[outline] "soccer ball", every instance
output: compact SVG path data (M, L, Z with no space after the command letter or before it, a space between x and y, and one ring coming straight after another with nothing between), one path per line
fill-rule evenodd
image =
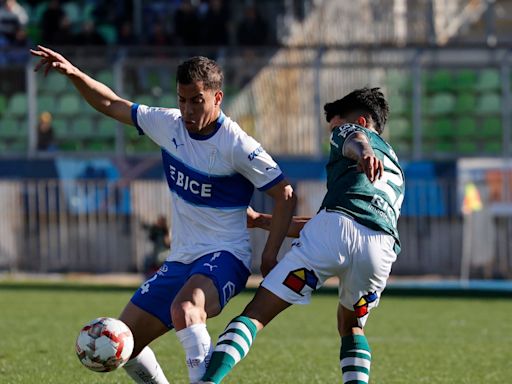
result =
M108 372L121 367L127 362L131 355L133 350L134 344L133 336L128 326L121 321L113 318L101 317L93 320L85 325L81 330L77 338L75 347L77 356L82 364L91 370L98 372Z

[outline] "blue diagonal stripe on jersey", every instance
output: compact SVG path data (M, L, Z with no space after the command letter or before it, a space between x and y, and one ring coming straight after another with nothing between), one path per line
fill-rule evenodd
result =
M207 206L214 208L240 208L248 206L254 190L252 183L239 173L223 176L207 175L188 166L178 159L174 157L166 151L162 149L162 156L165 173L169 188L184 200L194 205Z

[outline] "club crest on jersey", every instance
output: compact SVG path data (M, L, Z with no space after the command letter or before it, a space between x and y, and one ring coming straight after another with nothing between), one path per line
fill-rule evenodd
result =
M345 124L341 126L340 125L338 136L343 136L341 137L346 138L347 136L355 131L360 130L361 127L358 126L353 124Z
M312 270L307 270L306 268L302 268L290 272L286 278L284 279L283 284L294 292L302 296L303 296L302 291L306 285L314 290L317 287L318 279Z
M370 303L372 303L378 299L378 296L376 292L370 292L359 299L353 307L356 315L358 318L362 318L368 314L368 307Z

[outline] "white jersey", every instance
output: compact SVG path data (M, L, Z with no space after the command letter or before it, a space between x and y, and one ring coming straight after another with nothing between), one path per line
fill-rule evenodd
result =
M163 164L172 200L172 248L167 260L189 263L206 254L221 250L229 251L237 257L249 268L251 255L249 235L246 224L246 209L250 202L255 187L261 190L266 190L281 181L284 177L276 162L268 155L258 142L242 130L237 123L221 113L217 123L217 129L211 134L206 136L189 133L185 127L179 109L166 109L133 104L132 109L132 119L140 134L145 134L161 147Z

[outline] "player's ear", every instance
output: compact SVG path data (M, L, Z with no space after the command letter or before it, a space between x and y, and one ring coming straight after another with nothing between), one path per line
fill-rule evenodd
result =
M214 97L214 104L215 106L219 106L221 104L223 97L223 92L219 90L220 91L216 91Z
M366 118L362 115L357 118L356 123L361 126L366 128L368 126L368 122Z

